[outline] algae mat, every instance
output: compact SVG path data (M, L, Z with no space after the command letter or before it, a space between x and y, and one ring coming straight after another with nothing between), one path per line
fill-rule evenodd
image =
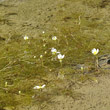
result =
M96 71L92 67L94 64L94 57L91 53L91 48L100 48L99 56L108 53L109 55L110 45L110 0L57 0L59 1L51 0L1 0L0 2L0 58L0 96L0 109L5 110L65 110L110 110L110 100L109 91L110 78L109 71L104 70ZM66 55L65 56L62 68L58 61L54 59L56 61L51 61L51 56L50 49L54 46ZM93 69L93 73L85 75L84 76L80 70L73 70L72 65L78 64L76 63L90 65L90 69ZM42 91L36 90L34 92L33 88L37 84L46 84L46 87ZM39 58L40 54L43 54L45 58L44 67L42 67L41 62ZM25 35L29 35L29 43L25 42L23 38ZM57 36L59 41L53 42L51 39L52 36Z

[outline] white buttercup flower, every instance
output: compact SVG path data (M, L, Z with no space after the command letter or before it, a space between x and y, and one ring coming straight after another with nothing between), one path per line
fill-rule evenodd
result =
M46 31L42 31L43 35L45 32Z
M21 94L21 91L18 91L19 94Z
M24 36L24 40L28 40L30 38L28 36Z
M43 57L43 55L40 55L41 60Z
M97 55L99 51L99 49L97 49L93 48L92 50L92 54L95 55Z
M65 55L58 54L57 56L61 65L62 68L62 61L65 56Z
M57 52L59 55L60 51L59 53L55 48L51 48L51 51L54 56Z
M59 60L62 60L63 59L65 55L58 54L58 56L57 56Z
M85 68L81 66L81 70L83 71L84 69Z
M45 87L46 85L45 84L41 86L36 86L32 89L41 89Z
M47 51L43 52L46 54L47 54Z
M54 56L57 52L58 51L54 48L52 48L51 51Z
M36 56L33 57L36 58Z
M57 40L57 38L58 37L54 36L53 35L52 40Z

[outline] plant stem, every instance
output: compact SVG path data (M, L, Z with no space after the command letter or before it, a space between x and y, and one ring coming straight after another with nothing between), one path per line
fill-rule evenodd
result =
M81 67L82 74L84 75L84 67Z
M96 55L96 60L95 67L97 71L98 69L98 57Z
M62 66L62 60L60 60L61 68Z
M43 59L41 59L42 65L43 66L44 66Z

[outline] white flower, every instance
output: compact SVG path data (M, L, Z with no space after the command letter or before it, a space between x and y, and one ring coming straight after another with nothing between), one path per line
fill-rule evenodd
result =
M9 86L8 85L8 82L5 82L5 87Z
M47 51L43 52L46 54L47 54Z
M61 60L66 56L64 55L58 54L58 56L57 56L59 60Z
M33 57L36 58L36 56Z
M30 38L28 36L24 36L24 40L28 40Z
M85 68L81 66L81 70L83 71L84 69Z
M47 46L45 45L47 44L43 44L43 47Z
M21 94L21 91L18 91L19 94Z
M45 87L46 85L45 84L41 86L36 86L32 89L41 89Z
M45 32L46 31L42 31L43 35Z
M57 40L57 38L58 37L54 36L53 35L52 40Z
M56 51L58 50L55 49L55 48L51 48L51 51L54 56L56 53L61 53Z
M40 55L41 60L43 56L44 55Z
M97 55L99 51L99 49L97 49L93 48L92 50L92 54L95 55Z
M53 55L57 53L57 50L54 48L52 48L51 51Z

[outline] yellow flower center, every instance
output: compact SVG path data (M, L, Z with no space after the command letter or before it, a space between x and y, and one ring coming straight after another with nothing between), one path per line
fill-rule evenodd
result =
M94 54L95 55L98 53L95 51Z

